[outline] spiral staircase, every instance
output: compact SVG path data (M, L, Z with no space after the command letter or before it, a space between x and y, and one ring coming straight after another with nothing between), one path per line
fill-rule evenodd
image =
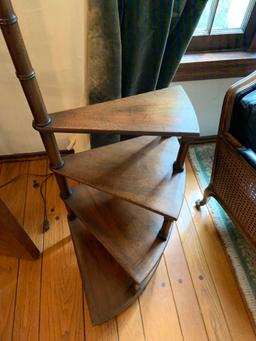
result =
M93 324L100 324L112 318L131 304L143 290L151 278L158 265L168 241L173 222L178 218L184 197L185 183L185 174L184 163L189 143L199 135L198 122L192 105L182 87L178 86L98 104L51 114L47 113L34 72L29 60L13 8L9 0L0 0L0 25L17 73L34 117L33 127L39 131L50 161L51 167L59 184L61 196L67 207L69 225ZM134 135L136 138L61 158L54 134L59 132L74 133L112 133ZM77 185L70 188L67 179L75 180Z

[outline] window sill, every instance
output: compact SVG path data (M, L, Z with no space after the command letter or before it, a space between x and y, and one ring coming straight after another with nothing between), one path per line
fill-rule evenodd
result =
M225 78L242 77L246 76L252 72L256 70L256 52L215 52L209 53L188 53L183 57L174 79L173 81L184 81L199 80L214 79Z

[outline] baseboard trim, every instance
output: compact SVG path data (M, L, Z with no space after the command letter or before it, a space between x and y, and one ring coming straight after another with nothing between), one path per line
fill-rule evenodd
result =
M7 162L27 161L29 161L43 159L47 159L47 155L45 151L40 151L42 152L21 153L5 155L0 155L0 163ZM73 148L72 150L60 150L61 155L71 154L75 153L74 152Z

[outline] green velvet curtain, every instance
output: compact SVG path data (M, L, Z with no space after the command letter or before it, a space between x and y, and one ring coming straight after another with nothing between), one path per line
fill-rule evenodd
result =
M89 52L88 60L89 86L89 103L92 104L163 88L168 86L172 80L182 57L185 52L205 5L208 0L89 0L88 48ZM91 139L91 146L95 147L119 141L120 135L106 135L92 134Z

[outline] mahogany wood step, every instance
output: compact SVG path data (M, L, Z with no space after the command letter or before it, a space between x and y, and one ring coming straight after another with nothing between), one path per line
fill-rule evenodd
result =
M88 229L113 257L120 265L132 278L135 282L139 284L148 276L159 260L167 244L169 236L166 241L162 241L157 237L163 223L163 217L123 200L117 198L84 185L79 185L72 189L72 196L65 201L82 222L86 224Z
M133 281L106 250L102 246L88 231L87 227L77 218L73 221L70 221L69 224L80 271L90 312L91 319L93 324L100 324L111 319L128 307L142 292L152 276L158 264L155 267L149 275L140 286L135 295L132 289L133 285Z
M37 259L40 255L40 251L26 232L16 219L3 201L4 200L0 199L0 254L5 254L11 256L20 258L22 257L30 259L32 258Z
M68 177L117 197L121 198L171 219L177 219L180 211L184 195L185 185L185 172L173 174L173 164L175 161L179 147L178 139L174 137L166 138L143 136L118 143L76 154L69 155L64 158L65 164L63 167L54 171L59 174Z
M51 124L41 127L35 127L41 131L68 132L105 133L117 133L133 135L176 136L195 136L199 135L199 128L196 116L192 105L187 95L181 86L175 86L170 88L150 92L138 95L88 106L55 113L50 115L51 119Z

